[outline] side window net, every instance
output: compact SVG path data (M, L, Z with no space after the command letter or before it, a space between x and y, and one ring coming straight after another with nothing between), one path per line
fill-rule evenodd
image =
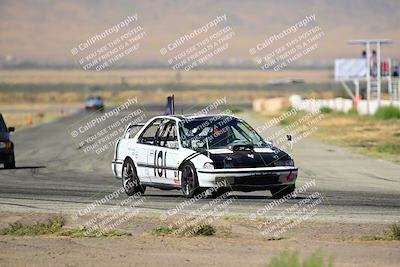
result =
M146 128L139 138L138 142L144 144L155 145L156 143L156 138L157 132L160 126L161 120L155 120L151 125Z

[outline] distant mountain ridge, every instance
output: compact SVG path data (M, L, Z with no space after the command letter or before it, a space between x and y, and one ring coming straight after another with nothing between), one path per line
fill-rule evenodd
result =
M282 0L278 1L251 1L227 0L213 1L209 0L199 1L192 0L164 1L129 1L125 0L109 1L102 0L76 1L25 0L21 1L4 0L0 1L0 57L5 58L14 57L19 59L45 62L50 63L75 62L70 52L72 48L94 34L98 33L120 21L128 15L138 13L139 23L147 33L139 52L127 59L132 62L165 62L166 60L160 53L160 48L184 34L222 14L227 14L227 25L231 26L236 34L227 51L220 55L219 60L250 59L249 49L270 35L281 31L304 17L315 13L317 22L326 34L319 44L318 49L303 59L303 61L324 61L339 57L359 57L362 47L348 46L347 39L372 38L393 38L394 44L383 47L383 56L400 57L400 1L392 0L376 1L372 0L334 1L305 0L295 1Z

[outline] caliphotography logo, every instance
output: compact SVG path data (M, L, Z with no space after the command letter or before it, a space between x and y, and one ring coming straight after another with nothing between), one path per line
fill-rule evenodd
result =
M391 0L319 1L294 0L282 1L205 1L131 0L63 1L1 0L0 5L0 266L255 266L286 267L397 266L400 261L400 39L399 29L400 2Z

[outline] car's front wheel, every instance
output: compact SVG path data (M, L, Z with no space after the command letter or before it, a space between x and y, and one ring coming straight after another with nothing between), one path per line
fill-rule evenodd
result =
M16 167L14 156L11 161L6 163L4 163L4 168L7 169L15 169L15 165Z
M132 160L131 159L127 159L124 163L122 171L122 185L125 191L128 196L131 196L137 193L139 193L144 194L146 187L140 184L140 180L137 174L136 169Z
M181 183L182 191L185 197L190 198L194 197L200 190L199 187L198 179L196 170L194 165L190 162L186 162L182 167L182 176Z

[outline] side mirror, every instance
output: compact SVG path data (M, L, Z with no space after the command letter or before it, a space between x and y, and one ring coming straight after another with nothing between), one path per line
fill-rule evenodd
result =
M8 131L10 132L14 132L15 131L15 127L8 127Z
M290 144L290 149L292 152L293 148L293 141L292 143L293 140L292 135L288 134L287 136L286 134L287 139Z

